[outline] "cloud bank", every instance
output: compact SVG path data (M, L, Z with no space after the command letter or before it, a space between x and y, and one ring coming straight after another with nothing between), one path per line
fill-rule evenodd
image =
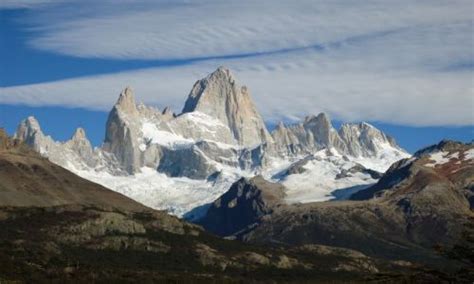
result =
M101 2L95 5L85 5L80 2L56 3L50 7L42 5L28 11L29 15L23 22L33 35L27 42L33 48L81 58L106 58L120 60L181 60L182 65L161 67L29 85L0 88L0 103L23 103L33 105L59 105L106 110L110 108L122 88L130 84L136 91L137 97L145 102L160 106L171 105L178 113L194 81L223 64L233 69L242 83L248 85L261 112L267 120L293 119L326 110L333 118L348 121L368 120L420 126L453 125L474 125L474 91L474 28L471 1L297 1L240 1L231 3L219 1L163 1L141 2L132 6L130 1Z

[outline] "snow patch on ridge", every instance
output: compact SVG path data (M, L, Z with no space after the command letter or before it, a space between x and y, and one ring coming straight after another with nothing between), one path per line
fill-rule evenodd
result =
M396 149L388 143L381 143L383 142L377 144L379 154L375 157L348 157L353 161L357 162L361 164L365 167L383 173L395 162L405 158L410 158L411 155L403 151Z
M195 142L194 140L185 138L179 135L177 135L168 131L165 131L158 129L157 125L149 122L144 122L141 129L143 134L143 138L147 143L158 144L170 148L174 148L174 149L186 147L191 147ZM140 150L144 149L143 148L142 143Z
M332 194L334 191L361 185L368 186L378 181L373 179L368 175L360 173L356 173L349 177L338 179L335 178L342 170L346 170L356 165L355 161L349 161L345 159L332 148L330 156L325 149L314 154L314 159L308 161L303 167L306 170L302 173L289 175L280 182L288 189L286 193L287 195L285 199L289 204L298 203L305 203L331 200L337 198Z
M279 182L287 188L287 196L285 200L290 204L297 203L319 202L337 199L345 199L355 192L363 189L377 182L377 179L373 178L368 174L357 172L342 178L336 178L343 170L347 170L359 164L364 166L365 168L375 170L382 173L386 171L393 163L401 159L411 157L407 153L396 150L392 147L388 147L381 151L380 156L376 158L354 157L341 155L335 148L321 150L312 155L314 158L309 160L303 167L305 171L302 173L289 175L280 180L274 179L274 181ZM282 160L281 165L286 164Z
M201 112L195 111L193 112L185 113L181 115L180 114L180 118L185 119L197 125L198 126L204 126L208 128L209 129L214 129L218 127L228 127L221 122L221 121L216 118L210 116Z
M426 163L425 166L434 168L437 164L438 165L444 164L450 161L450 157L447 155L450 153L446 152L438 152L431 154L429 157L430 162Z
M464 154L464 158L467 160L474 160L474 149L471 149L467 150Z

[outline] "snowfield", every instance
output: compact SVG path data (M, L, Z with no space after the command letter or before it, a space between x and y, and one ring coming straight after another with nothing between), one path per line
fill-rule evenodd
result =
M145 122L142 126L142 130L144 143L140 144L140 150L145 151L147 143L157 144L171 148L177 149L176 148L190 147L196 142L191 139L187 139L181 136L168 131L159 130L155 124L149 122Z
M449 152L444 152L440 151L435 153L430 154L429 158L429 162L425 164L425 166L434 168L438 165L442 165L447 163L454 159L457 160L457 159L461 159L461 154L460 152L456 152L449 154ZM474 149L469 149L463 153L463 160L468 160L466 161L474 160ZM460 164L461 161L456 162Z
M296 203L304 203L346 199L353 193L363 189L377 182L377 179L373 179L370 175L362 173L352 173L347 177L336 179L337 175L343 170L347 170L359 164L367 168L383 173L390 167L392 163L401 159L409 157L409 155L400 151L395 151L391 148L383 152L379 157L372 159L361 157L354 157L342 156L334 149L330 149L330 156L327 150L322 150L314 154L314 159L309 160L303 167L305 171L299 174L295 174L287 176L280 180L273 180L284 185L287 189L287 193L286 201L291 204Z
M76 174L86 179L90 180L122 194L134 200L152 208L160 210L164 210L179 217L183 217L188 212L195 208L212 202L225 192L240 176L234 175L223 176L220 180L214 182L203 180L195 180L183 177L179 178L172 178L160 173L153 169L144 167L141 172L134 175L126 176L116 176L101 172L74 170Z
M228 190L233 183L242 177L253 177L256 172L244 171L221 165L221 175L215 180L210 181L204 180L198 180L182 177L170 177L151 168L143 167L140 173L127 176L118 176L92 170L78 170L71 166L71 170L80 176L125 195L149 207L160 210L165 210L171 214L190 219L200 218L206 211L206 205L212 202ZM375 165L376 170L385 171L394 162L393 158L405 158L407 154L399 153L400 157L393 153L384 153L393 160L386 160L385 164L379 161L375 162L365 158L349 158L341 156L333 148L330 156L325 149L314 154L315 159L309 161L304 167L306 171L300 174L292 174L281 179L275 178L276 174L288 168L296 159L290 161L283 159L272 159L268 168L260 173L267 179L273 182L281 182L287 189L286 203L305 203L348 198L352 193L378 182L369 175L361 173L355 173L348 177L336 179L336 175L344 169L348 169L359 163L366 167ZM171 145L176 145L176 141L172 141Z

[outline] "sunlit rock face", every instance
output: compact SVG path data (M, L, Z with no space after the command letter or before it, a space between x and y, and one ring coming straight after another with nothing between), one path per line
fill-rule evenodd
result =
M204 113L212 117L216 118L229 128L234 138L240 146L249 147L253 147L266 142L272 142L272 138L269 134L262 118L258 112L251 98L248 88L238 84L231 71L223 67L219 67L217 70L205 78L196 82L190 93L183 109L183 113L196 111Z

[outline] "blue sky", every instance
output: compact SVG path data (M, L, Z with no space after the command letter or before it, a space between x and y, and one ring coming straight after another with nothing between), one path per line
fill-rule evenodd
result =
M468 1L367 1L363 4L352 1L299 1L297 5L291 1L137 1L105 1L89 3L82 1L5 1L0 2L0 125L12 133L20 120L29 115L37 116L45 132L60 140L67 139L78 125L84 127L94 144L98 145L103 138L107 113L124 87L130 85L134 89L138 100L163 108L169 105L178 113L194 82L221 65L230 66L241 83L248 85L254 99L265 120L271 125L280 120L291 122L322 111L329 113L337 125L343 122L368 121L396 138L400 145L411 151L446 138L468 141L474 139L474 52L473 3Z

